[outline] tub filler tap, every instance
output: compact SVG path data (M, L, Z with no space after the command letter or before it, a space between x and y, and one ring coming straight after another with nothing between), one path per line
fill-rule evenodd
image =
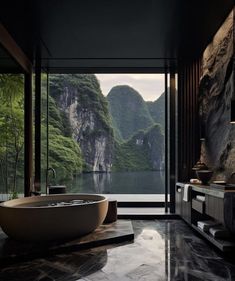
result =
M46 172L46 194L48 194L48 187L50 186L49 179L49 172L51 171L53 175L54 180L56 177L56 173L55 169L54 169L51 167L47 169Z

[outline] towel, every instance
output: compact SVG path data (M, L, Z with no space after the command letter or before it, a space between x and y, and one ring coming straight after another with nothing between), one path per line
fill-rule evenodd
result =
M205 202L205 196L198 195L197 194L196 199L202 202Z
M189 192L191 188L190 184L185 184L184 186L184 190L183 201L188 202L189 200L189 193L191 192Z
M205 221L199 221L197 222L197 226L201 229L206 232L209 231L210 228L213 227L220 225L220 223L215 221L209 220Z
M225 228L221 226L216 226L218 227L211 227L209 230L210 234L215 238L219 238L223 239L223 238L227 239L225 238L230 238L230 233Z

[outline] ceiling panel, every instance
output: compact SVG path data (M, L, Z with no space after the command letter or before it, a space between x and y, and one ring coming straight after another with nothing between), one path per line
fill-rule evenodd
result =
M16 36L18 42L28 54L33 54L35 46L40 42L44 66L55 69L69 69L94 66L99 67L122 67L131 66L161 67L182 58L193 58L199 56L233 7L233 0L127 0L88 0L84 1L72 0L34 0L34 5L28 0L24 0L24 7L28 5L28 9L20 12L27 13L23 25L17 25L19 14L14 23L14 18L5 16L5 23L9 23L10 28ZM22 30L25 25L26 30Z

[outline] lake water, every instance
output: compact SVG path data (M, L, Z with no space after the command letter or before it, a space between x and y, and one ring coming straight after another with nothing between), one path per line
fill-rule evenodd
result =
M164 194L165 188L165 175L164 171L143 171L141 172L127 172L105 173L88 173L77 176L74 180L70 181L64 181L60 183L55 180L54 184L62 184L67 186L67 192L76 193L90 193L113 194ZM5 200L5 187L0 185L0 201ZM23 179L18 185L17 190L19 194L23 192ZM41 189L43 193L46 186L42 185Z
M164 194L165 186L165 175L164 171L144 171L142 172L127 172L105 173L92 173L82 174L72 181L64 183L67 187L67 192L80 193L78 192L91 193L116 194Z

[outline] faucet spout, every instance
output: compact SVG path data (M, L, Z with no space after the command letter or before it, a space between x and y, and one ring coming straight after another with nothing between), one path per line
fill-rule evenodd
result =
M49 181L49 173L51 170L54 180L56 177L56 173L55 169L54 169L51 167L49 167L46 171L46 195L48 192L48 187L50 186Z
M51 172L52 170L53 178L56 178L56 172L54 168L51 167L47 169L47 174L50 170Z

